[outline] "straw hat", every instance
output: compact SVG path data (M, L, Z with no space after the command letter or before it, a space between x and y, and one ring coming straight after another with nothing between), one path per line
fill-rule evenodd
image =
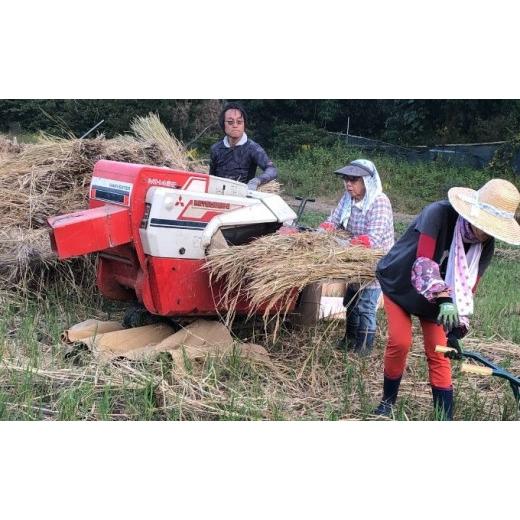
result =
M520 194L518 190L511 182L501 179L492 179L477 191L467 188L457 187L451 188L448 192L448 198L452 206L463 218L489 235L513 245L520 245L520 226L515 219L515 212L520 202Z

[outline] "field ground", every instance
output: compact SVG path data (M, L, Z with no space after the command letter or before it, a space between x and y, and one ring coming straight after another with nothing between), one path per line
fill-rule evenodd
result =
M322 322L316 329L292 330L287 326L274 345L266 340L261 323L236 325L234 331L238 338L264 344L271 355L272 366L257 365L237 355L208 358L203 365L187 365L185 370L177 371L167 355L148 363L122 361L100 366L87 351L80 350L72 354L60 344L59 334L70 325L91 317L103 319L121 318L123 309L92 294L86 300L79 294L66 294L55 288L40 300L4 296L2 315L0 319L0 420L95 420L118 419L127 420L232 419L308 420L375 419L370 413L380 397L385 333L385 315L380 310L378 335L375 353L364 361L351 354L345 355L335 349L334 344L343 331L343 322ZM515 373L520 373L520 310L518 306L518 282L520 271L517 251L504 249L494 260L479 288L472 332L465 344L466 348L479 350ZM455 386L458 398L455 418L462 420L518 420L518 414L511 391L506 383L459 374L455 363ZM432 419L431 401L425 357L418 339L411 353L396 414L396 419L411 420Z
M202 364L186 362L181 371L166 355L145 363L121 361L101 365L85 350L68 351L60 342L60 333L69 326L87 318L121 319L123 308L100 298L92 288L87 293L70 291L70 283L54 281L36 298L0 292L0 301L3 311L0 317L0 420L296 420L377 419L370 414L381 396L382 368L386 326L384 313L380 311L376 349L371 357L364 359L335 350L335 342L342 334L343 322L322 322L318 327L304 330L292 329L288 323L274 344L268 340L260 323L236 324L234 331L237 338L263 344L272 356L270 365L255 363L242 358L235 352L231 355L210 357ZM471 332L465 343L466 348L480 351L520 375L520 313L518 291L520 276L519 250L499 243L499 250L479 287ZM391 159L381 159L380 171L396 212L396 235L401 234L412 217L425 204L442 197L448 185L480 186L491 175L484 171L475 172L428 165L403 165ZM337 179L329 172L351 159L344 150L320 150L309 150L290 161L277 161L288 202L295 195L316 196L319 201L308 205L304 221L314 227L327 216L339 197ZM458 366L454 363L456 401L455 420L518 420L519 413L508 385L496 379L484 379L459 373ZM395 415L398 420L427 420L433 418L425 358L417 333Z

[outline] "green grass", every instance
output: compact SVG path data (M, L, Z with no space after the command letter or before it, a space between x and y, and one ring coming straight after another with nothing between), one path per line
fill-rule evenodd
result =
M520 275L519 260L508 260L495 257L479 284L475 300L475 313L472 321L472 325L479 335L490 338L496 335L510 340L520 345L520 301L519 297Z
M367 361L339 353L333 346L342 332L343 323L321 323L314 329L298 331L284 330L276 343L267 345L276 370L256 365L241 357L237 351L222 357L209 357L202 366L186 361L184 377L176 376L170 356L165 355L147 363L121 362L99 365L88 351L78 350L71 353L60 344L59 335L68 326L88 318L120 319L123 306L101 299L95 291L84 293L65 293L56 283L39 299L0 295L0 420L305 420L372 419L371 412L380 397L386 322L384 312L379 312L379 328L375 355ZM517 256L498 255L493 260L478 289L469 346L503 339L520 344L520 312L518 298L520 267ZM490 172L453 168L441 165L404 164L389 157L372 157L381 173L386 191L392 199L394 210L414 214L427 203L442 197L451 185L478 187L489 178ZM290 160L278 161L281 181L289 194L336 198L342 187L331 171L364 154L340 145L327 149L306 149ZM518 420L518 410L506 383L478 380L459 373L456 364L454 373L457 395L456 420ZM425 357L418 342L411 355L395 414L396 420L428 420L433 418ZM301 221L314 228L329 215L309 205ZM498 360L513 371L519 369L518 356L505 355ZM260 344L266 338L258 327L254 332L235 332ZM406 229L406 218L395 221L396 237Z
M477 189L496 175L492 170L479 170L463 167L454 167L442 162L419 162L412 163L382 154L364 152L340 143L328 148L313 147L302 150L290 159L274 159L279 171L279 179L288 195L314 197L318 196L336 198L343 189L343 185L332 172L357 158L367 158L374 162L380 174L384 190L391 200L394 211L415 214L426 205L432 202L446 197L448 189L454 186L461 186ZM508 179L520 187L520 179L517 177Z
M306 209L302 215L299 223L310 227L315 228L319 226L329 215L322 212L309 210Z
M294 332L285 329L275 344L268 345L272 360L283 367L283 375L253 364L239 355L238 350L224 357L209 357L202 366L187 362L185 378L172 377L172 360L166 355L146 363L116 362L99 366L88 351L77 351L72 355L59 343L59 334L67 325L94 316L106 319L120 317L122 308L106 303L102 311L97 298L89 301L69 301L64 308L67 295L57 290L37 302L32 300L14 301L5 306L0 321L0 420L305 420L372 419L371 412L380 397L386 322L384 312L379 311L379 327L375 355L368 360L360 360L352 355L342 355L333 346L342 332L343 323L321 323L317 328ZM479 288L471 334L470 348L499 339L520 342L516 281L520 275L518 262L498 257L493 261ZM480 383L459 373L455 365L457 397L456 420L518 420L518 411L508 386L496 380ZM395 420L431 420L433 416L427 378L427 364L419 341L410 357L402 393L394 414ZM518 358L505 356L499 361L514 372L519 366ZM246 332L236 332L262 343L263 334L257 329L254 334L246 328Z
M0 320L0 420L303 420L372 419L371 411L379 399L385 336L385 319L383 311L379 313L379 330L375 355L369 360L360 360L351 355L343 355L334 349L335 340L341 335L343 324L322 323L316 328L295 333L285 329L276 344L269 346L272 360L284 367L284 379L281 385L275 372L250 364L236 352L222 358L210 357L201 368L188 363L186 370L188 379L172 378L172 362L168 355L146 363L113 363L99 366L88 351L77 351L71 357L59 342L59 333L68 325L94 315L106 319L120 316L120 311L108 304L102 312L96 301L70 302L65 310L61 304L68 296L57 291L44 300L14 302L4 307ZM502 311L517 300L515 280L519 275L519 265L507 259L495 258L479 289L471 337L483 346L496 337L519 342L518 315ZM480 388L470 379L455 370L457 397L456 419L465 420L518 420L516 405L506 384L493 381ZM393 417L397 420L429 420L433 417L427 382L427 365L418 343L410 357L404 387ZM502 365L518 371L518 358L501 358ZM256 331L255 341L262 342L262 334Z

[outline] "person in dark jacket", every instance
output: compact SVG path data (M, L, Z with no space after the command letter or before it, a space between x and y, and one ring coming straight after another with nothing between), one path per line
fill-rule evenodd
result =
M374 414L390 416L397 397L408 354L412 344L412 315L419 317L427 359L434 406L438 417L451 420L453 410L453 393L450 358L435 351L436 345L460 348L458 340L468 333L469 317L473 312L473 294L480 279L489 265L494 251L495 238L520 246L520 227L513 216L520 202L520 194L512 183L501 179L492 179L477 191L465 188L451 188L448 193L448 199L430 204L416 218L404 234L377 266L376 275L382 289L388 324L388 338L384 361L383 397Z
M250 190L255 190L261 185L275 179L278 173L276 168L261 146L249 138L245 132L247 121L247 115L243 107L237 103L227 103L219 116L219 124L226 135L224 139L212 145L210 156L210 175L227 178L246 183ZM256 172L258 166L263 171L257 178Z

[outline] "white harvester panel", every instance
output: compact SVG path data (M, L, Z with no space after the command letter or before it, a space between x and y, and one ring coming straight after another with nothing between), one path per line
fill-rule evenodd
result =
M227 196L242 197L246 197L248 192L247 186L243 183L229 179L212 176L210 176L208 191L209 193Z
M160 187L153 187L148 190L145 202L151 206L145 229L139 229L144 252L154 257L169 258L201 259L205 257L205 249L209 244L213 236L219 229L277 222L281 223L293 220L297 216L279 195L249 191L246 185L236 181L211 176L207 194L203 190L203 183L190 180L183 189Z
M202 234L210 221L221 214L230 212L251 205L261 205L260 201L252 198L227 196L160 187L154 187L147 190L146 203L151 205L148 221L146 228L140 230L141 239L145 253L155 257L170 258L200 259L204 258L204 249L201 243Z
M248 194L254 198L261 200L264 205L275 215L278 222L291 223L296 219L297 215L279 195L268 193L264 193L256 191L253 191Z

